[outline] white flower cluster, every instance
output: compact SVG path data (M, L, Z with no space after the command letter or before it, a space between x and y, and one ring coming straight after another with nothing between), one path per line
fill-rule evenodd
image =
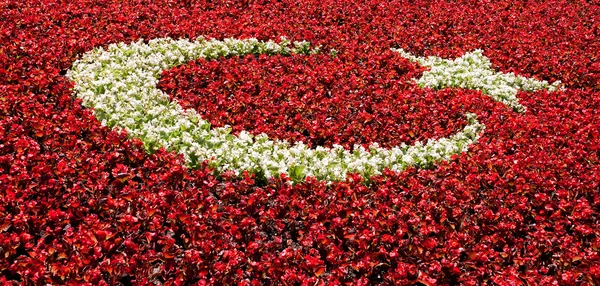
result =
M515 75L514 73L506 73L496 72L492 69L490 60L484 56L482 50L477 50L467 53L461 57L454 60L444 59L432 56L428 57L417 57L401 49L392 49L411 61L416 62L423 66L431 68L430 70L423 73L422 77L416 81L422 87L430 87L436 90L449 87L478 90L495 100L505 104L517 112L525 112L525 107L519 104L517 96L518 90L529 91L533 91L545 89L551 92L557 90L561 84L559 80L550 85L547 81L540 81Z
M145 43L141 41L129 44L112 44L106 49L99 48L85 54L76 62L68 73L68 77L75 82L74 93L83 100L84 106L94 109L95 116L106 126L125 129L130 136L141 139L146 150L151 153L162 147L183 154L189 167L197 167L206 159L218 173L233 171L240 176L245 170L267 179L285 173L296 183L309 176L328 181L340 181L346 178L347 173L358 173L367 178L380 174L386 167L399 172L409 166L431 167L435 162L449 159L452 155L467 151L469 145L475 143L485 126L478 122L473 114L468 114L469 124L460 132L449 137L408 146L404 144L390 149L381 148L375 143L366 149L357 145L351 152L341 146L308 148L303 142L289 143L285 141L269 139L265 134L254 136L244 130L237 136L233 136L229 127L213 128L192 109L185 110L156 87L162 71L198 58L216 59L222 57L251 54L282 54L299 53L306 54L316 52L307 42L296 42L291 49L290 42L284 39L279 43L269 41L226 39L222 41L199 39L195 41L161 38Z

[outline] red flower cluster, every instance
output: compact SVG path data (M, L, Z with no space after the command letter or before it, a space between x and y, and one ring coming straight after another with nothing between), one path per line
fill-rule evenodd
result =
M333 58L328 54L305 56L268 56L225 59L218 61L199 60L164 73L159 87L173 95L182 107L196 109L202 117L210 121L213 126L220 127L226 124L232 126L234 134L245 129L256 135L266 133L270 138L285 139L290 142L303 141L312 147L338 144L350 149L356 144L368 145L377 142L386 147L394 147L402 143L411 144L433 138L447 137L463 129L466 124L465 111L476 109L465 107L464 99L451 92L439 92L418 88L411 80L422 75L415 70L416 66L389 49L378 56L367 53L345 54Z
M600 7L593 1L545 1L541 3L461 1L393 1L369 0L362 3L332 1L71 1L67 2L0 0L0 173L0 284L142 285L234 284L243 285L277 284L300 285L331 284L517 285L522 284L568 285L600 283L600 47ZM328 184L312 180L292 186L284 178L258 183L251 176L214 178L210 169L186 170L181 157L163 150L148 156L138 140L128 140L125 133L106 129L72 95L71 84L63 74L82 53L110 43L171 36L193 38L201 35L209 37L307 40L321 47L321 54L308 56L241 58L193 62L165 73L160 85L183 105L194 108L215 125L230 124L237 131L265 132L277 139L302 140L314 145L379 143L388 146L450 135L464 126L464 112L474 112L487 129L470 151L428 170L412 168L400 173L387 171L365 185L357 175L344 182ZM452 57L480 48L499 70L566 84L564 90L553 92L542 91L517 95L528 111L519 115L478 92L455 89L433 90L417 88L407 81L424 70L388 50L397 46L417 55Z

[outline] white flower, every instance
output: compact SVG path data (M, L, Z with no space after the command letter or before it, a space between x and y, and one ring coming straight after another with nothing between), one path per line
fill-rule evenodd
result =
M420 79L416 80L419 85L423 87L427 86L436 89L440 89L446 87L456 87L473 89L481 91L495 100L503 103L517 112L524 112L526 108L518 103L517 94L519 90L528 91L534 91L542 89L546 89L551 92L557 89L561 82L556 82L549 84L545 81L539 81L534 79L530 79L520 76L516 76L512 73L504 73L496 72L491 69L491 64L490 60L486 58L481 50L476 50L466 54L459 58L454 60L450 60L433 57L422 58L410 54L401 49L392 49L408 59L430 68L430 70L424 73Z
M285 141L271 140L264 134L253 136L247 132L240 132L239 136L233 136L229 127L210 129L210 124L204 120L193 110L185 110L156 87L162 70L199 58L215 59L220 57L255 53L278 54L300 53L304 54L313 53L319 49L311 50L308 42L294 42L293 48L289 48L291 42L283 38L280 43L259 41L255 39L226 39L222 41L200 38L195 41L161 38L145 42L111 44L106 50L99 48L87 53L75 62L66 75L75 82L74 94L81 99L86 107L94 108L94 113L104 125L125 130L132 136L138 137L150 153L162 147L181 153L190 167L195 167L205 160L209 160L214 168L220 172L231 170L239 175L245 170L263 174L268 178L285 172L298 182L308 175L325 180L344 180L348 172L359 173L366 177L381 174L384 168L400 171L410 166L430 167L436 161L449 159L453 155L466 151L470 145L476 142L485 126L477 121L474 115L468 114L469 124L461 131L449 137L408 146L404 144L387 150L374 143L367 148L358 145L351 152L336 144L332 148L318 147L310 149L302 142L289 143ZM453 61L434 57L420 58L400 50L395 50L403 56L430 68L416 83L433 88L455 87L476 89L518 111L524 111L516 96L519 89L528 91L541 89L556 90L560 83L550 85L546 82L492 71L490 62L479 49Z

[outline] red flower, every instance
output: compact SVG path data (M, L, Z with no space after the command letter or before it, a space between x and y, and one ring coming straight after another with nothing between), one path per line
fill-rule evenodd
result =
M104 1L0 1L0 180L0 285L30 284L139 285L235 284L246 285L275 284L369 284L512 285L523 283L546 285L599 284L600 188L600 76L598 65L600 8L590 1L542 1L538 3L459 1L406 2L396 1L240 1L218 2ZM72 84L63 75L84 52L113 43L165 37L195 38L201 35L221 39L225 37L306 40L322 52L308 56L247 57L192 62L164 73L159 85L183 106L195 109L215 126L230 124L235 132L246 130L292 141L303 140L311 146L341 144L347 148L376 141L387 147L446 136L466 125L460 114L473 111L487 128L479 143L466 152L429 170L412 168L398 174L389 170L367 182L351 174L346 182L329 184L311 179L291 187L286 177L264 182L251 176L214 176L208 164L194 171L183 167L183 158L163 150L149 155L138 140L129 140L125 132L107 129L72 94ZM520 92L518 98L528 111L518 115L477 92L460 89L428 90L408 81L424 70L388 50L395 46L420 56L458 57L474 49L483 49L495 69L549 81L562 80L566 89L555 92Z

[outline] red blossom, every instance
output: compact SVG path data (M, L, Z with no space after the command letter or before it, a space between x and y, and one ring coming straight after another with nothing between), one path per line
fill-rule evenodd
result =
M362 1L168 1L0 1L0 178L0 285L32 284L106 285L271 284L306 285L380 284L387 285L482 285L594 285L600 283L600 163L600 58L600 9L595 1L542 1L538 3L507 1ZM328 184L311 179L292 186L286 176L264 182L246 174L242 179L225 174L217 178L207 164L196 170L185 169L182 157L163 150L147 155L139 140L129 140L125 132L108 130L72 95L72 85L64 75L76 59L96 46L169 36L176 38L217 37L306 40L321 48L320 54L307 56L246 57L192 62L164 72L159 86L184 106L196 109L215 126L230 124L236 132L246 130L292 141L302 140L314 146L340 144L346 147L374 142L389 146L446 136L463 128L465 112L474 112L487 128L480 141L468 151L430 169L409 169L398 174L387 170L367 183L354 174L345 182ZM498 70L550 81L561 80L566 89L550 93L543 91L517 94L527 111L518 115L478 92L458 89L431 90L418 88L409 80L425 70L388 50L395 46L421 56L457 57L480 48Z

